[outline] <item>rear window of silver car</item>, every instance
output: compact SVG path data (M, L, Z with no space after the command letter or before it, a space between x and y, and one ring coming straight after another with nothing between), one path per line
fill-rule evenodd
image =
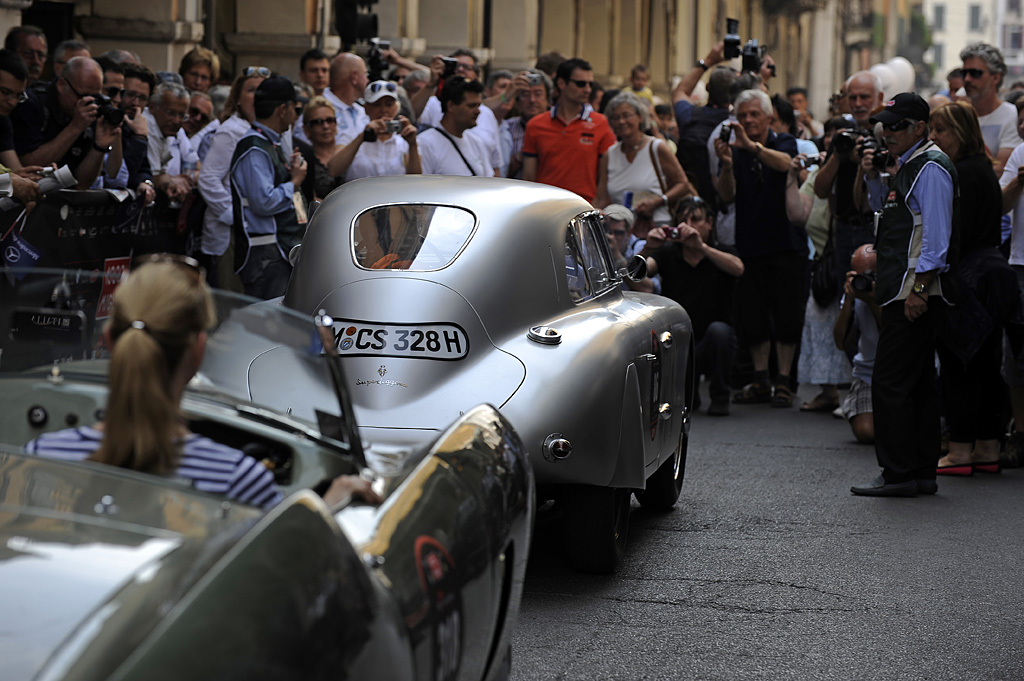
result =
M396 204L372 208L359 215L353 223L353 256L358 267L366 269L384 269L408 271L426 271L442 269L454 261L474 232L477 220L472 212L459 207L422 204Z

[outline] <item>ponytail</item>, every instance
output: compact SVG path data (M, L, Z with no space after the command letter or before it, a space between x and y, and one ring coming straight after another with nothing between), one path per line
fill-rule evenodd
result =
M175 470L179 458L177 438L180 432L181 414L172 390L176 372L200 332L212 324L214 315L212 299L202 278L174 263L152 263L135 270L117 289L114 296L114 314L109 325L112 347L109 371L109 389L103 443L91 458L102 463L158 474L168 474Z

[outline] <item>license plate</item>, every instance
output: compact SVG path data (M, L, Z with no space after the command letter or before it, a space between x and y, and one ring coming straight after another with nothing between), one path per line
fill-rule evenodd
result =
M406 324L384 324L334 319L333 329L336 348L341 356L377 356L449 360L463 359L468 353L470 341L465 331L457 325L446 323Z

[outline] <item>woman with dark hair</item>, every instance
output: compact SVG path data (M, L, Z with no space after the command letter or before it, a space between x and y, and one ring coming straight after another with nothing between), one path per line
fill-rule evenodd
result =
M184 390L203 362L208 330L215 322L214 304L201 267L191 259L157 255L131 272L115 291L113 314L104 332L111 353L109 367L109 391L104 420L92 426L84 426L45 434L26 444L26 451L51 458L78 461L87 460L148 473L184 478L200 491L222 494L238 502L269 508L283 499L271 472L253 457L188 431L179 406ZM378 500L366 481L352 475L336 478L323 498L333 504L354 493L374 501Z
M946 329L941 332L937 348L941 364L941 379L946 418L950 433L949 453L938 462L937 474L970 475L975 471L995 473L1000 471L998 442L1003 385L1000 373L1002 328L1002 319L993 314L990 297L993 286L1002 287L994 278L1002 271L1008 271L1013 282L1015 277L998 250L1001 234L1002 193L994 169L994 162L986 151L976 112L968 102L952 102L931 111L929 140L946 153L955 164L958 176L960 228L958 240L949 247L959 249L960 303L948 311ZM958 330L972 336L961 338Z

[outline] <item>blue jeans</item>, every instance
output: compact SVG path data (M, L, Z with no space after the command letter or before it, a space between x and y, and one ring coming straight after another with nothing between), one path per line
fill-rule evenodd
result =
M277 246L273 244L250 247L246 263L239 273L244 287L245 294L262 299L269 299L283 296L286 291L292 268L291 264L282 256Z

